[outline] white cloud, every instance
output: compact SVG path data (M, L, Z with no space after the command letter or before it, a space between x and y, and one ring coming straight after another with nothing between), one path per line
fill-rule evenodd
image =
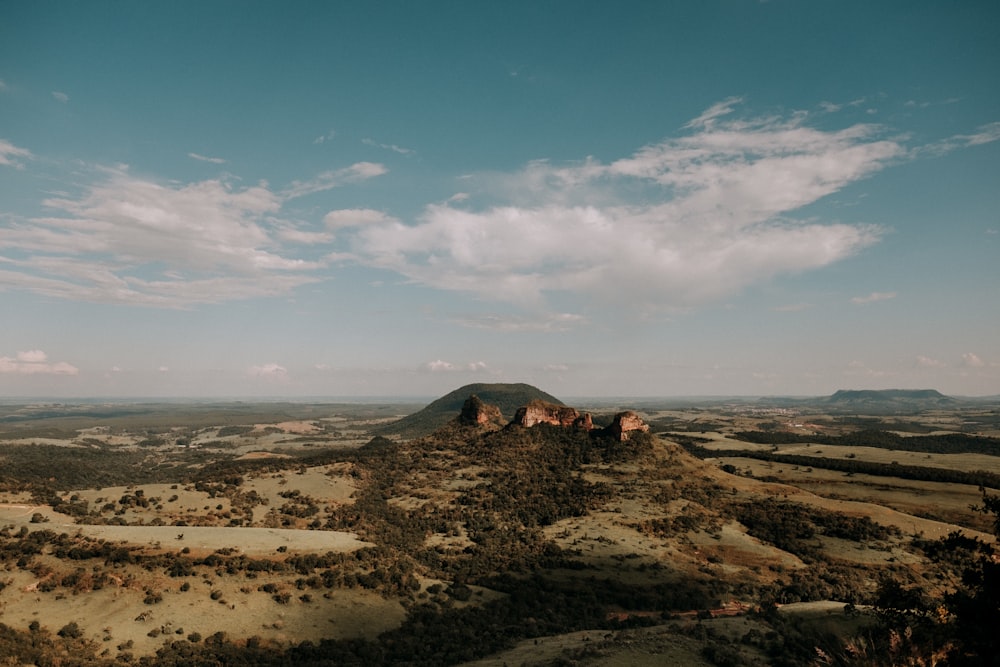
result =
M916 359L916 366L923 368L943 368L948 365L939 360L920 355Z
M165 366L161 366L157 368L160 373L165 373L169 372L169 367Z
M226 160L222 158L205 156L194 152L189 152L188 155L191 158L196 160L201 161L207 162L215 164L222 164L226 163Z
M0 92L2 92L7 91L9 87L7 85L3 80L0 80Z
M996 122L980 127L978 132L971 135L966 135L962 136L968 146L980 145L1000 140L1000 122Z
M452 363L440 359L425 363L425 369L433 372L452 371L457 370L457 367Z
M865 296L857 296L850 299L853 304L864 305L881 301L892 299L897 296L897 292L873 292Z
M324 222L328 228L333 230L350 227L358 227L366 225L378 224L399 223L399 220L381 211L370 209L341 209L328 212L324 218Z
M66 93L58 91L52 91L52 96L55 100L63 104L67 103L69 101L69 97Z
M24 168L19 158L32 159L33 155L29 150L22 148L16 146L6 140L0 139L0 165L12 166L16 168Z
M392 151L400 154L407 155L413 154L416 151L393 144L379 143L369 138L362 139L362 143L366 145Z
M253 376L270 379L285 379L289 376L286 368L276 363L267 363L262 365L256 365L249 368L248 373Z
M971 352L968 352L961 355L962 365L969 368L981 368L986 366L985 362L977 355Z
M17 360L21 362L30 363L43 363L47 361L47 357L46 353L40 350L31 350L29 351L19 352L17 355Z
M820 268L850 256L879 240L881 230L873 226L819 223L788 218L788 214L867 176L906 154L897 140L882 138L879 127L864 124L828 131L807 127L805 113L783 118L728 119L740 100L721 101L687 124L687 135L642 148L630 156L607 164L591 159L564 167L537 160L515 174L482 174L470 179L507 200L478 210L447 204L429 204L414 225L388 221L358 228L352 245L357 261L397 272L417 282L441 289L466 291L487 298L541 307L548 293L567 292L614 301L626 301L639 309L682 308L722 298L778 275Z
M547 372L566 372L570 370L569 366L565 364L547 364L543 366L543 370Z
M731 113L738 104L742 103L743 99L739 97L731 97L712 106L697 117L685 125L685 128L705 128L713 126L717 119Z
M928 153L932 155L943 155L958 149L990 143L1000 140L1000 122L995 122L978 127L976 133L955 135L919 148L916 153Z
M333 140L336 136L336 132L333 130L331 130L326 133L315 138L312 143L316 145L320 145L328 141Z
M45 352L36 349L27 351L18 352L15 357L0 356L0 374L29 375L69 375L74 376L79 374L79 369L66 362L50 363Z
M292 199L362 181L385 174L388 170L382 164L367 162L358 162L348 167L337 170L326 171L307 181L294 181L291 186L282 193L284 199Z
M281 241L313 242L329 237L308 235L273 217L284 202L264 184L240 189L220 180L164 185L134 177L118 169L74 199L68 196L50 198L43 203L57 215L11 224L0 238L0 250L13 249L25 257L0 255L0 287L26 289L49 296L100 303L124 303L173 308L284 293L295 287L319 280L312 273L324 264L284 254Z
M442 372L474 372L486 370L488 367L488 363L481 361L469 362L465 364L457 364L439 359L424 364L422 368L433 373Z

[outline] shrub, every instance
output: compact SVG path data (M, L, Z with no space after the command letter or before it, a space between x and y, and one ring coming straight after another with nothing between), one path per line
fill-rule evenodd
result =
M58 632L58 636L71 639L75 639L82 636L82 631L76 622L70 622L62 627Z

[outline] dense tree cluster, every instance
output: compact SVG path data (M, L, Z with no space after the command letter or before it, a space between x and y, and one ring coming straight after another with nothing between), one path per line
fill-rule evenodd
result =
M968 472L939 467L907 465L894 462L888 464L861 460L856 458L839 459L830 457L786 454L775 451L747 450L734 450L728 449L723 452L703 447L698 442L702 439L674 434L672 438L679 443L690 453L700 458L716 458L722 455L735 458L747 458L785 464L839 471L851 474L864 474L876 476L889 476L903 479L983 486L1000 490L1000 474L982 470Z
M856 517L788 501L772 499L765 499L741 503L734 508L736 517L747 529L748 534L810 562L821 556L822 549L816 538L821 535L867 544L899 535L898 529L888 528L873 521L868 517Z
M904 451L935 453L977 453L1000 457L1000 438L996 438L957 433L951 433L915 436L911 435L905 436L890 431L869 428L835 436L829 435L792 433L785 431L762 430L737 432L734 437L744 441L759 444L780 445L805 443L838 446L859 446Z

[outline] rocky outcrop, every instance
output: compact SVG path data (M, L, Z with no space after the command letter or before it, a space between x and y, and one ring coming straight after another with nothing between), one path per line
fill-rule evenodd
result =
M562 427L571 427L575 426L589 429L593 427L591 419L589 414L581 415L575 408L549 403L539 400L535 400L518 409L512 423L525 427L530 427L540 423L545 423Z
M518 409L511 424L524 427L531 427L537 424L544 423L565 428L577 428L592 432L595 428L590 413L581 413L574 408L562 405L558 405L539 400L535 400ZM627 441L634 432L648 432L649 428L638 414L632 411L624 411L615 415L611 424L599 432L620 441Z
M473 393L465 402L459 415L458 420L460 424L470 426L484 426L492 424L499 425L503 423L503 419L500 409L495 406L484 403L480 398Z
M638 414L632 411L625 411L615 415L611 425L606 428L608 434L619 441L627 441L634 432L648 432L649 428Z

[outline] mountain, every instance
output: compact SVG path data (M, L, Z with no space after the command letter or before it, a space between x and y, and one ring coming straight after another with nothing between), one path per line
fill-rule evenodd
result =
M885 390L838 390L824 401L827 405L842 409L874 411L879 413L890 412L902 412L952 406L958 401L932 389L911 390L897 389Z
M421 410L376 430L381 435L399 435L406 438L414 438L426 436L443 426L460 413L466 400L474 394L483 402L498 407L502 415L508 421L513 418L517 409L539 399L549 404L564 405L560 400L533 386L522 383L474 383L459 388L434 401Z

